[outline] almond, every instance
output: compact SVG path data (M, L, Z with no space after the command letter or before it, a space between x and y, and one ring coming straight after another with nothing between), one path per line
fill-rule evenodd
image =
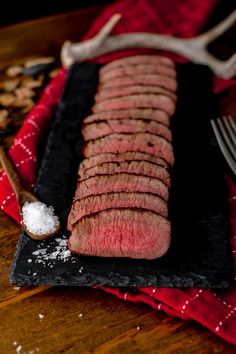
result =
M14 107L23 108L27 106L29 106L33 104L34 104L31 98L20 98L18 96L15 100L13 105Z
M33 100L30 100L27 105L28 106L26 106L22 109L22 113L27 113L33 108L34 104Z
M14 78L20 75L21 74L23 70L22 66L18 65L11 65L13 66L8 67L6 71L7 76L13 78Z
M26 98L30 98L34 96L35 96L35 92L32 90L28 88L21 87L17 89L16 89L15 93L18 98L22 99Z
M41 74L39 78L35 80L32 78L24 78L22 81L22 82L21 86L28 89L32 89L41 87L43 82L44 76L42 75Z
M20 81L19 78L14 78L16 79L8 80L4 81L3 84L3 89L8 92L11 92L15 90L19 84Z
M5 129L7 127L11 120L9 119L8 115L8 111L6 110L0 110L0 127L1 129Z
M4 93L0 95L0 104L6 107L11 106L12 106L15 100L15 96L11 93Z

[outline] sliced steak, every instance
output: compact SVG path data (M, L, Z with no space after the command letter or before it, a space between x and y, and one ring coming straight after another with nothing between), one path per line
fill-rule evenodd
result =
M99 91L95 96L95 102L100 102L110 98L120 97L129 95L138 94L161 94L169 97L175 102L177 101L177 97L176 94L170 91L158 86L133 85L135 86L129 86L114 88L104 89Z
M148 161L158 165L160 165L168 169L168 165L166 161L161 158L156 157L156 156L145 153L137 152L124 152L122 153L106 153L98 154L94 156L84 159L81 163L79 167L79 175L82 176L85 170L96 166L105 162L115 162L136 161Z
M80 180L84 180L92 176L103 175L111 174L109 175L124 173L130 173L143 176L154 177L162 180L165 185L170 189L170 175L167 169L162 166L157 165L147 161L127 161L123 162L105 162L101 164L86 170L84 172L80 177Z
M110 111L90 115L84 119L84 123L87 124L87 123L91 123L103 120L122 119L137 119L154 120L161 123L167 125L165 126L169 126L170 122L170 119L167 113L163 111L155 109L128 109L126 110L120 110L109 112Z
M88 157L96 155L99 153L111 153L118 152L120 153L130 151L135 151L148 153L155 156L163 158L172 166L174 162L174 158L172 145L168 141L163 138L153 134L147 133L123 134L114 133L104 137L91 141L84 145L83 153L84 152L84 157Z
M158 135L163 137L167 140L171 142L172 140L172 135L170 129L164 125L155 121L129 119L117 120L114 120L107 121L102 121L89 124L85 124L82 129L82 134L85 141L93 140L113 133L128 133L147 132Z
M168 220L150 211L126 209L115 209L111 210L106 210L82 219L76 224L69 239L69 249L73 252L80 254L92 256L111 257L125 257L141 259L154 259L163 256L167 251L170 244L171 226Z
M115 208L139 208L152 211L164 217L167 217L168 213L167 203L162 199L159 196L148 193L129 192L120 192L118 193L109 193L87 197L74 202L73 202L71 210L68 218L68 222L72 227L76 223L82 218L88 215L93 214L105 210Z
M139 95L132 95L124 97L120 97L106 100L101 102L96 103L92 108L92 112L97 113L105 111L110 111L123 109L142 108L152 108L161 110L165 112L171 117L175 111L176 106L174 102L168 97L163 95L147 94L141 94Z
M171 92L175 92L177 88L177 82L175 79L160 75L154 74L145 75L143 74L139 74L141 75L131 76L125 76L121 78L116 78L110 81L108 81L99 85L98 90L107 88L112 87L112 88L117 87L136 85L140 85L159 86L171 91Z
M100 72L99 75L99 82L103 83L104 82L120 77L137 75L142 74L160 74L164 76L175 78L176 78L176 71L174 68L163 65L137 64L139 65L128 65L120 67L113 68L113 69L106 72Z
M100 70L100 74L103 75L107 72L116 68L125 66L130 65L163 65L168 67L175 68L175 64L172 60L168 58L163 56L153 55L135 55L137 56L132 56L119 59L113 61L109 63L104 65Z
M75 201L92 195L96 195L105 193L118 192L145 192L159 195L162 198L167 201L169 196L169 192L167 187L160 179L139 175L124 173L118 173L120 174L108 175L97 175L93 177L89 177L88 179L78 182L76 191L75 196Z

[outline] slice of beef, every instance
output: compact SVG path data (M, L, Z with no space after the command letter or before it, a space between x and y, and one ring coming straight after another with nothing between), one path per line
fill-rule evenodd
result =
M126 76L130 76L142 74L160 74L164 76L175 78L176 78L176 71L174 68L165 66L166 65L141 64L137 64L139 65L128 65L114 68L104 73L105 72L100 72L99 75L99 81L102 83L107 81L112 80L115 78Z
M121 67L129 65L164 65L168 67L175 68L175 64L172 60L168 58L163 56L153 55L135 55L137 56L132 56L119 59L113 61L109 63L104 65L100 70L100 74L102 75L109 71L114 69L115 68Z
M163 256L167 251L170 245L171 229L170 222L164 218L150 211L127 209L113 209L100 212L84 218L79 221L73 228L68 244L71 251L80 254L92 256L111 257L125 257L141 259L154 259Z
M92 176L100 175L104 175L111 174L109 175L124 173L130 173L143 176L154 177L162 180L165 185L170 189L170 175L168 170L162 166L157 165L147 161L126 161L124 162L105 162L101 164L86 170L84 172L80 177L80 180L84 180Z
M124 173L118 173L120 174L108 175L98 175L94 176L82 181L78 181L77 187L75 195L75 201L92 195L96 195L105 193L118 192L145 192L159 195L162 198L167 201L169 196L169 192L167 187L160 179L139 175Z
M155 121L132 119L115 120L102 121L83 125L82 132L83 137L85 141L93 140L113 133L128 133L147 132L158 135L163 137L167 140L171 142L172 140L172 135L170 129L164 125Z
M84 159L81 163L79 167L79 175L82 176L85 170L96 166L102 163L107 162L115 162L136 161L148 161L158 165L160 165L168 169L169 166L167 162L161 158L159 158L153 155L147 154L149 153L133 152L125 152L121 153L106 153L98 154L94 156Z
M120 97L128 95L139 94L161 94L169 97L175 102L177 101L177 97L176 94L170 91L158 86L133 85L135 86L129 86L114 88L104 89L99 91L95 96L95 102L100 102L110 98Z
M84 119L84 124L89 123L96 122L102 120L123 119L137 119L154 120L161 123L167 125L165 126L169 126L170 122L170 119L167 113L163 111L155 109L129 109L125 110L120 110L109 112L110 111L90 115Z
M116 78L110 81L108 81L99 85L98 90L113 87L111 88L118 87L136 85L147 85L151 86L154 85L159 86L171 91L171 92L175 92L177 88L177 82L175 79L160 75L154 74L145 75L143 74L139 74L141 75L131 76L125 76L121 78Z
M97 113L105 111L110 111L123 109L144 108L152 108L161 110L165 112L170 116L172 116L174 112L176 107L174 102L168 97L163 95L147 94L141 94L139 95L133 95L122 97L115 98L96 103L92 108L92 112Z
M135 151L148 153L155 156L163 158L172 166L174 162L174 157L172 145L168 141L161 137L153 134L147 133L124 134L114 133L99 139L93 140L84 145L83 152L85 157L88 157L96 155L99 153L114 153L118 152L120 153L130 151Z
M91 196L73 202L71 210L68 219L68 225L72 226L76 223L82 218L88 215L96 213L100 211L116 208L139 208L152 211L164 217L167 217L168 213L167 203L162 199L158 196L150 193L126 192L118 192L116 193L108 193L99 195Z

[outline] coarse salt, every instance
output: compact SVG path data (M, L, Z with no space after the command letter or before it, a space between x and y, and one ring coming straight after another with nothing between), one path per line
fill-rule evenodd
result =
M71 251L69 250L67 250L63 252L62 255L62 259L66 259L66 258L71 256Z
M28 231L33 234L37 235L41 235L53 233L56 229L59 223L59 219L54 212L54 208L51 206L48 207L47 205L41 202L26 202L23 206L22 210L23 222Z
M39 268L35 269L35 268L28 272L28 274L32 274L32 276L38 276L41 271L41 267L48 268L52 268L57 267L59 261L64 263L68 262L76 264L80 262L80 257L77 255L73 255L68 248L68 236L60 234L60 237L53 238L50 243L43 240L39 241L36 245L36 249L28 256L32 257L32 261L33 267L39 264ZM80 272L84 269L82 268Z
M48 243L45 244L44 242L38 243L38 249L33 252L32 253L33 261L35 264L39 264L43 266L44 267L48 267L52 268L60 261L66 262L70 261L74 264L77 260L78 262L78 257L72 256L71 252L68 248L68 240L66 236L62 234L62 237L58 237L53 240L50 244Z

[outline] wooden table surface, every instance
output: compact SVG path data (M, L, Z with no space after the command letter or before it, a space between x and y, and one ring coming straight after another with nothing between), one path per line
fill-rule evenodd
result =
M10 284L8 277L9 268L11 264L20 232L20 227L0 210L0 242L1 246L0 261L0 354L17 353L73 353L236 353L236 348L221 339L199 324L193 321L184 321L154 310L146 305L129 303L120 300L99 290L86 288L32 287L18 289ZM101 11L102 6L32 21L0 29L0 71L9 64L23 62L28 57L44 55L54 55L59 57L60 47L65 39L78 40L88 27L92 19ZM231 93L231 99L225 98L229 110L235 109L234 99L236 95ZM13 140L11 136L4 141L8 144ZM45 316L40 318L39 313Z

